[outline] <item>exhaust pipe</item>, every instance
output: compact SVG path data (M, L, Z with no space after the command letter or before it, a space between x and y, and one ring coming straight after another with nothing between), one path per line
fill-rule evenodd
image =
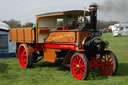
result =
M98 31L97 26L97 5L96 4L92 5L94 4L90 5L90 9L89 7L90 13L90 21L91 27L91 31L96 32Z

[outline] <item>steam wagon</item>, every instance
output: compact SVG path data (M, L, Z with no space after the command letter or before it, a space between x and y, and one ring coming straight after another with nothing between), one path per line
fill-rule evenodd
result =
M118 66L118 62L116 57L114 53L111 51L106 49L108 46L108 42L103 40L100 33L97 28L97 5L90 5L89 11L77 10L73 10L60 12L56 12L41 14L36 16L36 27L26 28L18 28L10 29L10 41L18 43L17 44L17 57L18 55L19 64L21 68L28 68L32 67L32 64L37 62L43 58L43 62L44 61L61 64L61 63L66 64L70 64L70 68L73 75L76 79L78 79L82 80L87 79L89 73L89 69L94 69L98 67L102 74L107 75L115 75L117 71ZM87 18L87 17L90 17L90 23Z

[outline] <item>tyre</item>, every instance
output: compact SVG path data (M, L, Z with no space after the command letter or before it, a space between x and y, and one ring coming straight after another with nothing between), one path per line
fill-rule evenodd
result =
M73 75L76 79L83 80L87 79L89 72L89 64L88 60L84 54L80 53L75 53L72 57L70 63L70 68Z
M18 56L19 64L21 68L28 68L32 67L33 62L31 61L33 61L32 57L32 53L29 53L26 45L25 44L21 44L20 46L19 44L18 52Z
M115 75L117 71L118 67L118 61L115 55L112 51L107 50L105 51L104 52L102 57L101 55L101 63L100 61L101 65L99 68L102 74L107 75Z
M120 35L119 33L118 37L122 37L121 33Z

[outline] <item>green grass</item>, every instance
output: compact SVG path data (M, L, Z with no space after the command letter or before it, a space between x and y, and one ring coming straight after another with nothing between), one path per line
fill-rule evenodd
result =
M113 37L111 33L106 33L108 34L103 34L102 36L104 40L108 40L110 44L110 48L109 49L113 51L116 55L118 59L119 63L119 68L117 74L114 76L107 76L103 75L98 71L100 70L91 70L89 74L88 80L78 80L73 77L70 71L70 68L63 65L58 65L50 63L40 62L36 64L34 64L34 67L30 69L22 69L19 67L18 60L15 58L4 59L0 59L0 85L128 85L128 37Z

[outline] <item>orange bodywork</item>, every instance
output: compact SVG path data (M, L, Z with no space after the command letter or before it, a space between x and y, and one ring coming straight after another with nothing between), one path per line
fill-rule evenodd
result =
M34 29L32 28L21 28L13 29L14 28L10 29L9 33L10 35L10 41L20 43L34 43L35 38L34 33Z
M56 59L55 51L56 52L62 52L60 51L62 50L58 49L46 48L48 49L44 49L44 61L55 63Z
M66 47L66 44L76 44L76 42L79 42L81 46L81 48L80 49L76 49L76 51L84 52L83 51L85 50L82 48L83 43L82 42L89 36L89 32L85 31L77 31L79 32L74 31L70 31L64 32L66 31L55 32L51 32L49 33L49 30L46 28L40 29L42 28L38 29L38 35L41 34L45 34L50 33L49 34L47 38L45 39L45 43L43 44L48 43L52 43L56 44L56 43L61 44L61 42L64 47L63 43L64 44L65 44ZM11 29L10 32L10 39L12 42L23 43L34 43L35 38L34 37L34 30L31 28L18 28L16 29ZM61 52L61 51L60 47L59 49L55 48L47 48L47 44L45 45L46 47L44 49L44 58L43 60L48 62L52 62L52 63L56 62L56 52ZM71 55L70 54L70 58L68 54L67 55L65 58L64 63L65 63L70 60ZM30 49L28 49L31 53L34 52L34 48L28 45L28 48ZM50 47L52 47L52 44L51 45ZM73 48L72 50L74 50Z
M60 43L64 42L63 43L67 42L65 43L69 42L72 43L70 42L75 42L75 32L51 32L48 37L45 41L46 42L55 42L57 43L62 42Z
M83 10L79 11L68 11L60 13L50 14L37 15L36 18L36 28L29 27L29 28L15 28L10 29L9 33L10 35L10 41L18 43L26 43L28 47L29 52L33 53L36 50L33 48L37 45L43 45L42 48L44 59L44 61L53 62L57 61L56 60L56 52L62 52L62 49L68 49L73 50L67 54L66 54L64 62L65 62L69 61L72 54L73 53L76 51L84 52L82 51L84 51L83 47L83 43L90 34L86 31L74 30L62 30L50 31L51 27L46 25L50 22L50 20L48 20L48 23L44 23L40 20L42 19L42 20L47 17L51 17L47 19L49 19L53 18L54 17L58 16L58 18L62 18L64 16L69 15L69 16L73 14L83 15L84 11ZM86 15L90 15L89 14L86 10ZM47 21L44 20L44 22L47 22ZM79 45L79 46L77 45L78 43ZM29 45L30 44L32 45Z
M63 32L51 32L47 38L46 37L45 43L66 43L70 44L68 43L72 44L73 42L73 44L77 42L79 42L81 46L80 45L80 49L76 50L78 49L75 50L78 51L83 52L84 51L83 46L84 39L85 41L86 39L90 34L89 32L85 31L71 32L65 32L61 31ZM44 61L53 62L55 62L56 57L55 59L55 54L57 50L57 49L51 49L47 48L46 48L44 52ZM65 57L64 63L66 63L70 60L72 53L73 52L69 52ZM62 49L58 49L59 50L59 51Z
M36 34L48 34L49 33L49 29L47 28L38 28L38 33Z
M80 43L90 35L90 33L86 31L78 31L77 34L77 41L80 42Z

